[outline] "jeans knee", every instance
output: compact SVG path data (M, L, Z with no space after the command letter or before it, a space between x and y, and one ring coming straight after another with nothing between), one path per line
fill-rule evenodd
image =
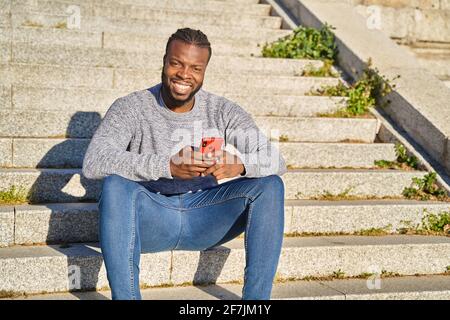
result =
M261 180L261 184L262 188L266 191L270 191L270 193L275 194L281 193L284 194L284 183L280 176L276 175L269 175L271 176L262 177Z
M127 184L129 180L125 178L115 174L113 174L104 178L102 187L102 191L103 193L111 191L114 192L121 191Z

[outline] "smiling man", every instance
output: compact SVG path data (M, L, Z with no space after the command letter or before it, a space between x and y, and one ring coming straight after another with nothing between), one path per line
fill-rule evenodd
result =
M201 89L212 51L207 37L200 30L178 29L168 40L164 57L161 83L118 99L112 104L92 138L83 162L83 174L89 179L104 179L99 202L99 238L113 299L141 299L139 287L140 254L144 252L158 252L172 250L187 250L202 251L222 244L245 232L245 247L246 261L242 299L269 299L282 245L284 225L284 186L280 177L286 170L284 159L278 151L258 128L250 115L234 102ZM203 137L215 137L224 139L225 148L206 156L197 149ZM232 146L236 152L226 151L228 146ZM205 267L214 269L221 266L210 265ZM232 180L222 183L227 178Z

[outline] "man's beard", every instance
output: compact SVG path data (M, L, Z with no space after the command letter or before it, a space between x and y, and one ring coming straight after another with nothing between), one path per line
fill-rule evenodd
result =
M165 71L162 71L161 76L161 82L165 93L168 94L174 107L182 106L184 104L193 98L196 93L200 90L203 84L203 82L191 92L191 94L186 99L182 100L180 100L174 97L171 92L169 85L168 86L169 81L167 77L164 72Z

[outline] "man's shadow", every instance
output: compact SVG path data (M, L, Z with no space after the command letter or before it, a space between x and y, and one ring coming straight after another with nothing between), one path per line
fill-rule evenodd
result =
M77 290L93 290L97 288L98 279L102 263L102 257L97 244L82 244L76 242L96 242L98 233L97 202L101 189L101 182L85 178L81 173L82 164L90 139L101 121L101 115L97 112L83 112L79 111L72 115L67 128L64 141L53 146L39 161L36 166L41 173L32 186L28 195L29 201L37 204L41 203L51 211L46 239L46 243L51 245L53 249L67 256L67 280L69 290L73 295L78 296ZM98 293L93 296L94 290L90 296L91 299L107 299L102 295Z
M41 173L32 186L28 195L30 203L43 205L51 211L46 241L54 249L67 256L68 284L71 293L79 298L98 299L108 299L94 290L99 289L98 282L107 283L107 279L98 279L103 264L103 260L98 243L98 207L97 202L100 195L103 180L93 180L85 178L81 173L82 163L90 141L102 118L98 112L86 112L78 111L71 117L66 132L66 140L52 147L40 160L36 166ZM237 295L219 286L204 286L216 283L226 261L230 250L223 247L213 253L209 250L201 251L197 269L193 281L194 286L219 299L240 299ZM80 295L78 291L91 291ZM51 169L64 169L63 174L59 171Z

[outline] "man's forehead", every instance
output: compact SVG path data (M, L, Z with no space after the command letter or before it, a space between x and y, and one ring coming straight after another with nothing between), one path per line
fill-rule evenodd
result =
M177 40L173 40L169 45L167 54L169 58L176 58L184 60L190 60L198 62L204 63L208 62L209 52L208 48L204 48Z

